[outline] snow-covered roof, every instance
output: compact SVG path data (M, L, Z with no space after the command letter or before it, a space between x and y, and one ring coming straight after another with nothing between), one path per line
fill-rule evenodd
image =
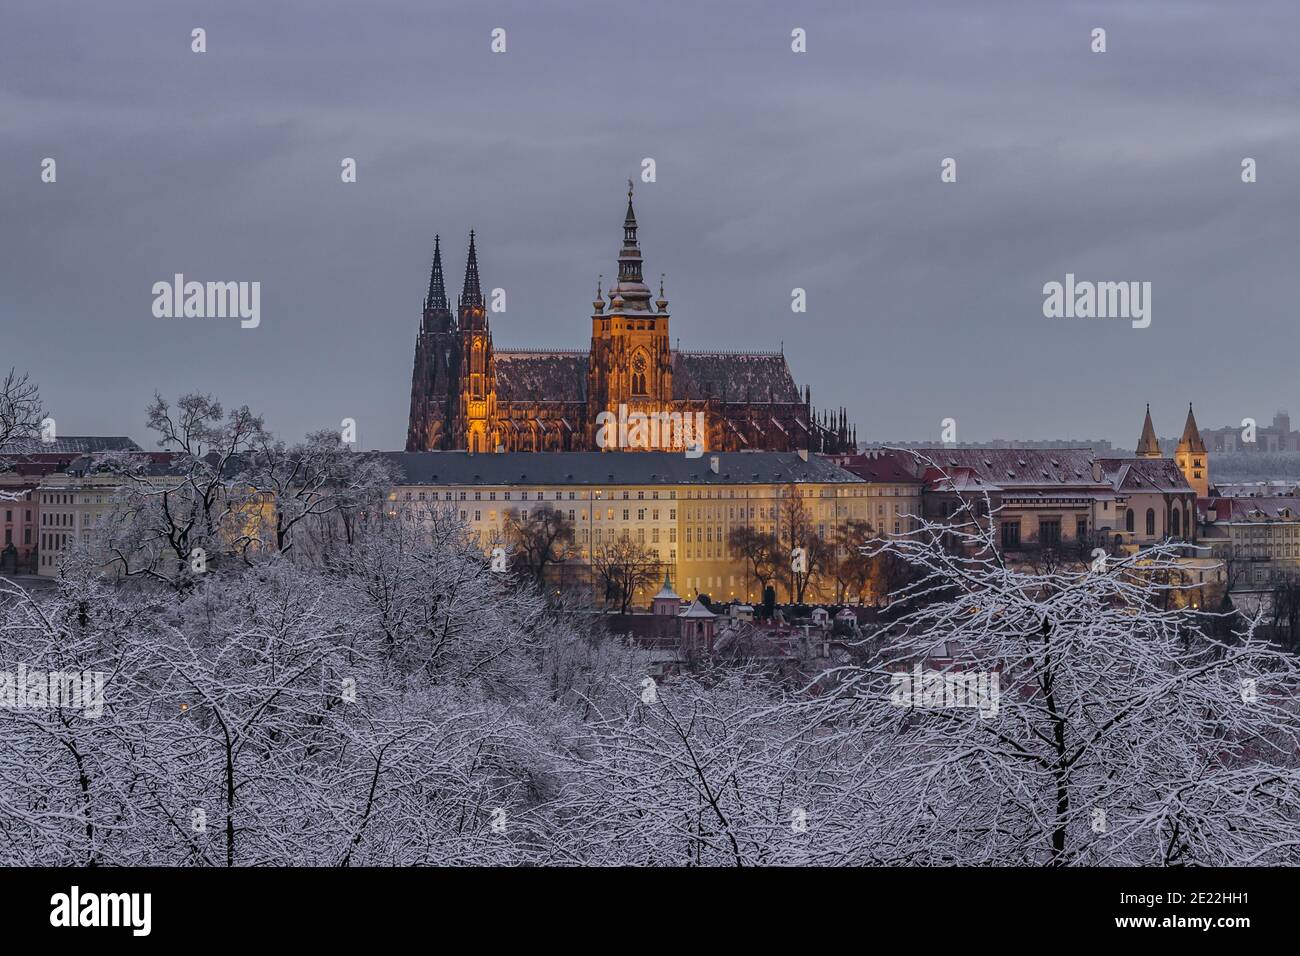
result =
M711 619L717 616L705 606L699 598L696 598L688 608L679 615L679 617L688 618L698 618Z
M1247 497L1221 497L1210 501L1212 507L1205 510L1214 512L1218 522L1300 521L1300 499L1292 496L1251 496Z

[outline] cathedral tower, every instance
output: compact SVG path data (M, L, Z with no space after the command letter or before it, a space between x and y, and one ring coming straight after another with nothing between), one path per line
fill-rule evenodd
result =
M602 410L617 414L622 404L630 411L653 413L667 410L673 398L672 377L673 362L669 336L669 316L661 282L659 298L651 303L652 292L644 280L637 233L638 227L632 203L633 185L629 179L622 245L618 259L618 277L608 292L609 304L606 310L599 288L592 318L592 333L588 379L588 426L595 435L595 416Z
M1195 490L1198 497L1209 497L1209 476L1208 455L1193 414L1191 402L1189 408L1183 433L1175 453L1175 460L1190 486Z
M498 441L496 403L496 379L491 334L480 283L476 251L475 235L472 230L462 291L458 301L459 319L458 326L461 363L459 373L459 399L455 430L456 447L475 452L495 452Z
M797 387L783 351L684 351L674 348L662 273L656 298L644 272L633 200L633 183L629 181L616 278L599 280L592 308L589 350L496 349L479 274L476 234L471 231L463 284L455 309L450 307L439 238L435 245L413 363L407 451L464 450L473 452L660 448L683 452L765 450L839 452L852 449L855 435L846 411L815 414L809 390ZM1160 454L1148 419L1149 445Z
M450 448L452 439L451 429L456 402L459 352L455 324L446 295L440 248L440 237L435 236L435 246L427 294L423 302L422 319L417 338L412 379L411 400L406 449L410 451Z

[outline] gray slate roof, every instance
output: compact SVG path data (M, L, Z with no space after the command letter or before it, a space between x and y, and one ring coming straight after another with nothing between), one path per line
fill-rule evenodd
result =
M434 451L426 452L381 452L382 456L395 464L404 475L403 485L587 485L662 484L737 485L792 482L857 483L862 479L823 459L811 455L805 463L796 452L705 452L701 458L688 458L682 453L660 452L511 452L492 454L473 454L462 451ZM710 467L711 456L719 459L719 473L714 474Z
M6 455L27 454L88 454L109 451L141 451L139 447L131 438L123 436L63 436L50 443L45 443L38 440L32 441L15 442L0 447L0 454Z
M801 404L802 397L782 353L674 352L673 357L673 398L698 400L710 397L727 402L775 402Z
M588 354L584 352L513 351L501 350L494 353L498 402L535 402L552 401L585 402L588 367Z
M700 400L711 398L732 403L755 402L802 403L802 395L794 380L784 356L778 353L684 352L673 352L673 399L678 400ZM586 352L503 350L494 352L498 400L504 402L585 401L589 358Z
M1175 460L1102 457L1095 456L1091 449L995 449L934 447L908 450L952 475L954 484L960 488L1012 491L1050 487L1089 489L1107 487L1116 492L1152 491L1184 493L1192 491ZM1101 481L1094 481L1092 469L1095 460L1101 467ZM926 475L931 481L935 480L936 468L927 468Z

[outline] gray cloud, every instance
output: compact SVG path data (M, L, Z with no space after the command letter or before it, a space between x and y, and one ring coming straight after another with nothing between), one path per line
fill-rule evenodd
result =
M625 180L646 155L658 160L659 181L637 190L647 274L666 272L675 332L685 348L784 348L819 404L849 406L863 438L938 437L940 419L957 417L960 437L1103 437L1131 445L1149 400L1161 434L1177 434L1187 399L1208 428L1292 403L1300 123L1293 108L1293 42L1300 15L1293 4L1147 3L590 3L449 5L397 2L26 5L7 11L0 57L0 323L5 363L31 370L64 432L142 434L143 409L151 393L200 389L256 407L286 436L356 417L364 446L398 448L404 437L412 347L433 233L441 232L457 289L467 230L478 228L485 284L508 289L510 311L493 322L498 345L584 346L596 273L613 273ZM179 271L195 278L262 281L262 326L152 318L149 287ZM1041 285L1072 271L1082 278L1151 280L1154 323L1144 331L1120 321L1043 319ZM789 313L791 287L808 288L810 313ZM38 182L41 157L59 160L58 185ZM360 182L339 183L341 157L358 158ZM791 27L808 29L809 54L789 53ZM1108 53L1087 52L1091 27L1108 29ZM507 28L509 53L490 55L487 33ZM209 53L189 53L191 27L208 29ZM958 183L938 182L942 157L958 158ZM1260 182L1240 184L1239 161L1258 159Z

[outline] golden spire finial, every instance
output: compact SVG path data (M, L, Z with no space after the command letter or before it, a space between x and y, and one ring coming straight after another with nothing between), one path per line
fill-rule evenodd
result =
M633 195L633 181L630 177L627 182L628 182L628 196L630 202Z

